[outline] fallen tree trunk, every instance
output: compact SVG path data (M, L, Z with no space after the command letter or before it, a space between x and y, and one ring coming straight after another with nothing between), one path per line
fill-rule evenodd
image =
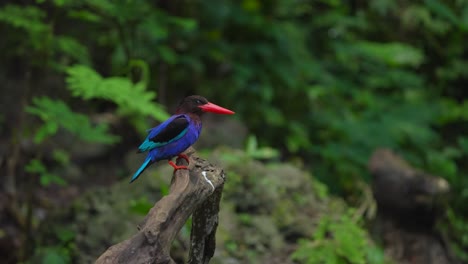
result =
M196 156L194 148L190 148L184 153L190 158L189 170L177 170L173 176L169 194L157 202L149 212L133 237L110 247L95 262L99 264L134 263L175 263L170 254L170 249L172 242L189 217L193 214L190 252L189 253L189 263L195 264L202 263L208 263L214 253L215 247L215 234L218 222L219 203L225 178L223 170ZM178 159L176 165L187 165L185 159Z

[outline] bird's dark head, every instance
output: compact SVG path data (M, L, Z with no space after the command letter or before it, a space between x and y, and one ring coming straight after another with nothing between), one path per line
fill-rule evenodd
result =
M193 95L185 98L181 101L176 111L177 114L186 113L193 113L199 115L201 115L206 112L210 112L220 114L234 114L234 112L230 110L209 102L206 98L198 95Z

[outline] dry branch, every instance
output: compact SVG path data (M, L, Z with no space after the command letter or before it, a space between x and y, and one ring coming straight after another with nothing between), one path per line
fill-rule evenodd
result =
M193 214L193 219L191 239L191 246L189 256L189 262L193 264L197 263L207 263L214 254L215 244L214 237L218 221L219 203L225 178L224 173L221 169L196 156L194 148L190 148L184 153L190 157L189 170L178 170L173 176L169 194L157 202L147 215L134 236L109 248L95 262L99 264L134 263L176 263L170 256L170 249L172 242L189 217ZM187 165L185 159L178 159L177 165Z

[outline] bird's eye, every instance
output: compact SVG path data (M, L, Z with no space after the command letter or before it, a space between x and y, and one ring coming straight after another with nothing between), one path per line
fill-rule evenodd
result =
M197 99L196 102L198 104L202 104L201 100Z

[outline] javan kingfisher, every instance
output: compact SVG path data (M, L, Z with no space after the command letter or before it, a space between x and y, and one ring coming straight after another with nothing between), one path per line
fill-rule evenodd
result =
M187 166L178 166L170 160L176 156L186 159L189 163L188 156L180 154L196 142L201 132L202 127L201 116L206 112L221 114L235 114L230 110L209 102L206 98L198 95L192 95L183 99L178 106L174 115L164 122L148 131L148 135L138 149L139 153L149 151L148 155L143 163L133 176L130 182L135 181L144 170L152 164L158 161L165 160L176 170L181 169L187 169Z

